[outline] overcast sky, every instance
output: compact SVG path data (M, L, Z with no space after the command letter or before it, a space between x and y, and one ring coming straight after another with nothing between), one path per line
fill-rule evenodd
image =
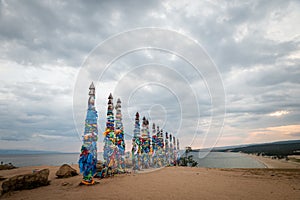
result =
M24 149L78 152L81 144L80 135L84 125L84 117L87 107L88 84L94 80L96 88L96 104L99 115L99 148L102 152L103 131L105 124L108 94L112 92L115 99L121 98L127 150L131 149L130 142L134 126L134 114L138 111L165 130L179 138L182 147L190 145L194 148L206 147L212 144L218 146L300 139L300 7L300 2L295 0L269 1L198 1L172 0L143 1L28 1L0 0L0 149ZM175 40L176 36L148 35L158 47L173 46L183 54L196 56L206 52L206 56L203 60L203 67L210 61L217 69L224 88L226 108L223 130L217 133L209 132L209 126L214 127L212 120L214 107L212 97L216 94L209 90L209 81L215 79L206 75L199 76L189 62L175 53L153 49L148 46L118 57L108 67L102 77L99 76L107 66L98 61L98 56L111 55L130 46L128 42L134 37L139 41L140 35L128 35L100 51L102 43L117 34L142 27L154 27L174 31L196 42L203 48L203 52L185 50L183 46L190 43L186 40ZM85 78L86 84L77 85L78 81L83 75L82 69L88 69L88 74ZM219 123L223 123L222 114L218 113ZM73 114L79 118L83 122L74 121ZM79 102L73 108L73 99ZM79 87L81 96L75 93Z

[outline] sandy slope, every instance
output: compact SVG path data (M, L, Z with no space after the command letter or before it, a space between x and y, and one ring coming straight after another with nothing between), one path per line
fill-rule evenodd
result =
M279 160L275 159L272 159L268 157L259 156L253 155L248 155L254 159L258 160L258 161L263 163L267 168L296 168L300 169L300 163L298 163L290 161L286 161L283 159Z
M289 199L287 200L299 199L300 195L300 169L213 169L199 168L169 167L147 173L121 175L99 181L100 184L92 186L78 186L81 176L64 179L55 179L55 173L58 167L48 167L51 172L49 178L51 181L51 185L30 190L19 191L4 195L1 199L21 199L25 200L30 199L69 199L71 200L84 199L88 200L93 199L187 199L269 199ZM21 174L30 171L36 167L26 167L12 170L0 171L0 175L8 177L15 174ZM61 185L66 182L66 186ZM45 166L36 168L45 168Z

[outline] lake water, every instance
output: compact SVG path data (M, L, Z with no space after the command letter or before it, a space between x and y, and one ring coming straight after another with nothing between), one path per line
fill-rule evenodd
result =
M200 159L197 152L192 152L188 154L193 156L194 160L198 161L198 167L221 168L266 168L263 164L248 156L244 154L237 153L223 152L213 152L209 153L206 157ZM0 155L0 161L3 161L5 163L11 163L17 167L28 166L35 166L44 165L59 166L63 164L78 164L79 154L67 153L69 154L39 154L33 155L29 154L23 155ZM102 152L98 154L98 159L103 160Z
M11 163L15 166L19 167L26 166L38 166L42 165L59 166L63 164L77 164L79 159L79 153L61 153L57 154L27 154L21 155L17 154L13 155L0 155L0 161L2 161L5 163ZM102 153L98 153L98 159L103 159Z

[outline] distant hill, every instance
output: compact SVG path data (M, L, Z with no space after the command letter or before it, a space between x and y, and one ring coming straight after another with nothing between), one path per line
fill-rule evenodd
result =
M300 140L292 140L288 141L281 141L269 143L257 144L249 145L241 147L237 147L221 149L215 151L224 152L228 151L233 152L254 153L259 154L263 154L269 156L281 156L296 155L300 155Z
M254 144L243 144L241 145L233 145L227 146L215 147L211 149L209 148L197 149L193 149L190 151L195 152L199 152L200 150L203 151L207 151L218 152L222 152L220 151L236 148L241 147L245 147L251 145L256 145Z
M290 140L286 141L282 141L272 142L272 144L287 144L296 143L300 143L300 140Z

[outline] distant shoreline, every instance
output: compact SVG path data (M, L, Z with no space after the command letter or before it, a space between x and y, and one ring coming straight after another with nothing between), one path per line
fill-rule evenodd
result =
M255 160L265 166L265 168L271 168L267 163L259 159L252 155L246 153L242 153L242 152L240 153L251 158Z
M276 159L272 159L269 157L258 156L250 154L242 153L256 160L266 166L266 168L282 168L286 169L293 168L300 168L300 163L298 163L290 161L285 161L281 159L280 160Z
M49 153L47 154L10 154L0 155L0 161L3 161L5 163L11 163L17 167L32 166L50 165L51 166L59 166L64 163L69 164L73 164L78 162L79 153ZM292 161L286 161L259 156L244 153L232 152L228 153L240 154L258 162L262 166L260 167L223 167L226 168L300 168L300 163L290 162ZM199 167L210 168L209 164L208 162L208 166L197 166ZM98 159L102 160L103 159L100 154ZM30 164L25 160L31 159ZM224 168L222 167L212 167L215 168ZM222 153L227 153L225 152L219 152ZM32 158L28 157L32 156Z

